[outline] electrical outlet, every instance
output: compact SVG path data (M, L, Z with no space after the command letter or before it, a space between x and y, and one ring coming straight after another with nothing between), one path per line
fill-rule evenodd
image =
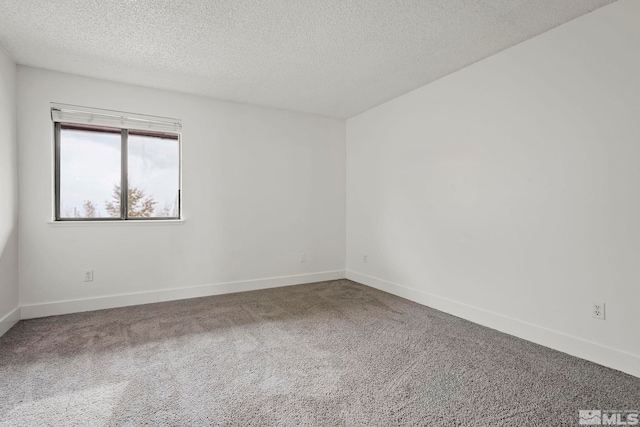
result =
M363 261L364 263L368 263L368 259L367 255L363 255Z
M305 263L307 261L307 257L305 253L301 253L303 254L300 254L300 261L301 263Z
M84 279L84 282L89 282L93 281L94 275L93 270L86 270L83 275Z
M598 302L594 302L593 304L592 302L592 317L595 318L602 320L605 320L605 303Z

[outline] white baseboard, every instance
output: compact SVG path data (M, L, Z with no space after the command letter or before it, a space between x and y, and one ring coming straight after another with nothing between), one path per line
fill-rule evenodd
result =
M640 377L640 357L636 355L563 333L526 322L510 317L404 286L352 271L347 270L345 278L407 299L488 327L562 352Z
M21 310L19 306L0 319L0 336L2 336L21 319Z
M22 305L20 309L20 318L26 319L73 313L144 304L240 292L263 289L340 279L345 277L345 270L324 272L241 281L213 284L136 293L115 295L86 299L71 300L27 305Z

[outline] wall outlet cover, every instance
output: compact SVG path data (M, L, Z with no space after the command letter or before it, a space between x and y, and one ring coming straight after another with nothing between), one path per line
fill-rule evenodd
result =
M604 320L605 320L605 303L599 302L593 302L592 305L592 317L597 319Z

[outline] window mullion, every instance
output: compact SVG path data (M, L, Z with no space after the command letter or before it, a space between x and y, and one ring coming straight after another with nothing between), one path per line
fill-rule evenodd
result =
M128 219L128 129L122 129L121 132L121 197L121 219Z

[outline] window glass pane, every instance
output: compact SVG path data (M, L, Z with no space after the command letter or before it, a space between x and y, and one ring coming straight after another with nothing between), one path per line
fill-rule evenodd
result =
M113 197L119 190L121 175L121 138L120 129L106 128L98 128L62 124L60 134L60 210L59 214L60 218L101 218L120 217L119 200L115 206Z
M128 139L128 173L129 199L129 217L166 217L175 218L179 217L179 154L179 141L177 135L157 135L141 134L130 132Z

